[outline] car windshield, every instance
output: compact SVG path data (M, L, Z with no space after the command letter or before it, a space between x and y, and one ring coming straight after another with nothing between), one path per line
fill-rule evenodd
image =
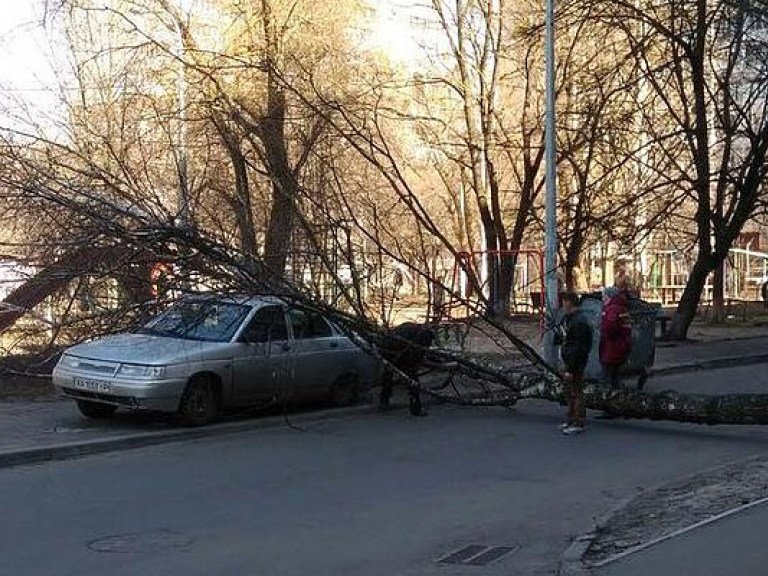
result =
M150 321L137 331L139 333L178 338L206 341L225 342L230 340L250 310L248 306L228 302L212 301L194 301L180 302Z

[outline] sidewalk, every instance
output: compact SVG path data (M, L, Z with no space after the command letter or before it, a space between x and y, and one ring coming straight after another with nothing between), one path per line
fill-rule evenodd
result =
M768 327L735 333L724 330L718 331L711 329L706 333L700 332L698 340L680 343L668 342L658 342L656 348L656 357L653 369L653 374L658 374L747 364L751 363L768 362Z
M656 545L623 558L591 572L596 576L644 576L650 574L657 576L675 576L683 574L695 574L699 576L721 576L727 574L737 574L741 576L762 576L766 573L765 560L764 535L768 525L768 508L764 503L719 519L698 529L683 533L676 537L665 540Z
M285 425L285 417L278 413L230 419L226 422L203 428L187 428L178 426L171 417L119 411L113 419L101 421L86 419L79 414L74 402L50 396L29 400L0 401L0 467L74 456L87 453L100 452L227 433L235 433L243 430ZM691 330L692 343L658 343L653 375L657 375L752 363L768 362L768 327L715 327L696 325ZM312 412L292 413L286 417L291 421L300 422L374 412L370 404L343 409L329 409ZM537 325L529 328L529 340L537 340Z

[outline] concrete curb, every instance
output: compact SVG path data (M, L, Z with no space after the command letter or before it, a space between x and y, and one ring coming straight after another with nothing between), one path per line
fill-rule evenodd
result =
M558 572L558 576L587 576L592 574L592 570L601 566L584 565L583 558L597 536L605 527L612 518L632 502L642 495L652 494L674 484L693 480L703 475L707 475L723 469L731 469L735 466L745 466L756 461L765 460L765 455L761 454L754 455L737 461L727 462L655 485L639 493L621 500L606 512L595 518L594 529L575 538L562 555Z
M768 363L768 353L763 353L759 354L732 356L708 359L687 363L676 364L652 368L651 372L651 376L660 375L665 375L690 372L701 370L706 370L763 363Z
M562 576L584 576L591 573L589 566L585 566L582 559L600 530L604 527L613 516L639 496L635 495L622 501L607 512L596 519L594 530L581 535L575 538L563 553L558 574ZM768 363L768 353L742 356L728 356L665 366L654 368L651 372L651 376L662 376L670 374L680 374L702 370L709 370L754 364ZM692 479L702 474L706 474L725 465L720 465L686 477ZM652 492L676 481L671 481L649 489ZM760 456L754 456L739 463L745 464ZM752 338L741 338L738 340L748 340Z
M584 564L582 560L587 551L599 533L611 518L639 496L636 494L622 499L603 514L593 518L594 522L594 527L592 531L583 534L576 537L564 552L561 558L560 567L558 572L558 576L585 576L590 574L589 567ZM658 490L661 485L652 488L652 490Z
M582 562L582 558L587 551L595 537L595 532L590 532L577 537L563 553L558 571L558 576L583 576L588 574L587 569Z
M582 562L583 557L599 533L611 518L637 498L637 493L635 495L623 498L606 512L594 518L594 527L592 531L583 534L576 537L564 552L561 558L560 567L558 572L558 576L585 576L590 574L589 567ZM660 489L663 485L659 485L652 488L651 491Z
M596 519L594 530L576 537L563 553L558 574L562 576L585 576L591 573L590 567L583 564L582 558L603 526L617 513L637 497L636 495L622 501L607 512ZM768 353L741 356L735 356L715 358L693 362L664 366L651 370L651 377L730 367L764 363L768 363ZM721 465L692 475L685 478L693 478L699 475L708 473L725 465ZM741 465L750 462L760 456L754 456L740 462ZM658 490L670 482L651 488L650 491ZM751 338L741 338L746 341Z
M285 417L281 415L264 418L222 423L201 427L137 433L101 439L0 452L0 469L59 460L73 459L89 455L137 448L168 443L192 440L250 431L275 428L286 425ZM318 422L372 413L376 411L375 406L368 404L344 408L337 408L302 414L289 414L290 423L294 425L306 425Z

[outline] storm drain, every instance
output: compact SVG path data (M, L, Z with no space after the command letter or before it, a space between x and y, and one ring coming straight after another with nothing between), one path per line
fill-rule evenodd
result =
M475 544L471 544L452 552L435 561L439 564L455 564L473 566L486 566L513 552L517 548L513 546L491 546Z

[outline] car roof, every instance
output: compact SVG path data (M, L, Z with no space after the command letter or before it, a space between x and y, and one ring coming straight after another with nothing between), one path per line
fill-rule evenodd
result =
M230 294L208 293L198 293L186 296L182 299L188 301L218 301L245 305L253 307L258 307L269 304L286 304L285 300L279 297L271 295L244 295Z

